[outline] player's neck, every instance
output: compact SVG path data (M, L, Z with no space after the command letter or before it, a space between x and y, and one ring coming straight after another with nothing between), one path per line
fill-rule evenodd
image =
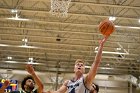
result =
M32 90L30 89L26 89L24 90L28 93L32 92Z
M84 75L82 74L75 74L74 81L75 81L79 79Z

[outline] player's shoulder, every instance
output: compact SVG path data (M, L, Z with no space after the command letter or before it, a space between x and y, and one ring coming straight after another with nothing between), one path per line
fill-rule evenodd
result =
M63 84L63 85L67 86L67 85L70 80L65 80Z

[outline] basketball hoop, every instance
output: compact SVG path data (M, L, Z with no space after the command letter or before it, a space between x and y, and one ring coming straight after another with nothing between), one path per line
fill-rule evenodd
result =
M51 8L50 12L51 14L56 16L59 17L67 17L67 14L70 2L72 1L70 0L51 0Z

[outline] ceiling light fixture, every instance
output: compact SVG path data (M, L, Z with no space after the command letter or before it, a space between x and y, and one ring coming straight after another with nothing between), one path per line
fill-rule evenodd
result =
M133 29L140 29L140 27L136 27L128 26L121 26L115 25L116 28L120 28Z
M99 69L105 69L110 70L115 68L105 67L99 67ZM85 68L91 68L91 66L85 66Z
M14 9L12 9L11 12L14 13L15 13L15 17L7 18L6 19L14 20L23 21L28 21L30 19L20 18L19 18L18 14L18 10Z
M15 17L7 18L6 19L14 20L23 21L29 21L29 19L21 18L20 19L17 15L17 13Z
M25 45L22 45L17 47L28 48L38 48L38 47Z
M121 50L121 48L116 48L116 50Z
M31 62L27 62L27 64L33 64L38 65L36 64L40 64L42 63L37 63Z
M33 58L31 57L28 58L29 61L33 61Z
M16 47L29 48L39 48L41 47L31 46L25 45L17 46L4 44L0 44L0 46L4 47L8 47L8 46L12 47Z
M10 46L5 44L4 44L0 44L0 46Z
M13 58L10 56L8 56L7 59L11 60Z
M22 41L27 43L28 41L28 39L27 38L23 38Z
M17 63L19 62L13 61L4 61L7 63Z
M27 64L42 64L44 63L40 63L28 62L23 62L11 61L3 61L6 63L14 63Z
M17 13L19 11L16 9L11 9L12 14L13 13Z
M110 22L111 21L115 21L116 19L116 17L109 17Z

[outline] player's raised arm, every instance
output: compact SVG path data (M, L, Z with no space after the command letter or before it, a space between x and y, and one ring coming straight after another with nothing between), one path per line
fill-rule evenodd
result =
M98 48L98 51L93 62L93 64L92 64L90 69L88 73L85 78L85 84L87 84L87 86L90 86L92 83L96 75L96 73L100 64L102 56L102 54L103 46L106 41L108 37L109 36L105 36L101 41Z
M41 81L37 75L36 74L34 70L34 69L31 64L27 64L26 67L26 71L27 69L28 73L30 73L34 79L36 84L38 85L38 92L41 93L43 92L43 85Z

